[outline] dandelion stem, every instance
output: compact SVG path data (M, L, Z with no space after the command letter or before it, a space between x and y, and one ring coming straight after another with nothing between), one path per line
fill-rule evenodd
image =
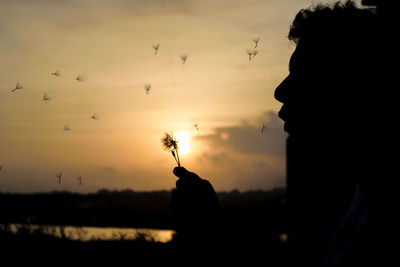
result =
M177 157L178 161L177 159L178 167L180 167L180 161L179 156L178 149L176 149L176 153Z
M174 150L171 150L171 153L173 156L179 167L179 163L175 153Z

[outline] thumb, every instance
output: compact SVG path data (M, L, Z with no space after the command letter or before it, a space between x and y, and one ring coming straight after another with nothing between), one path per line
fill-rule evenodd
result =
M181 179L190 176L191 172L189 172L186 168L182 167L175 167L173 171L174 175Z
M176 183L177 188L180 188L189 186L197 183L202 181L202 179L195 173L189 171L183 167L175 167L173 171L174 175L178 177L179 178L177 182Z
M202 180L197 174L189 171L186 168L182 167L175 167L173 171L174 175L181 179L192 180Z

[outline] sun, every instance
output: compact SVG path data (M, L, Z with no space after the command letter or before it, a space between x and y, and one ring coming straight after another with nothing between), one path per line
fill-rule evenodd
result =
M179 131L174 133L174 136L178 142L179 152L180 155L185 155L189 153L191 149L190 138L191 140L190 135L188 131Z

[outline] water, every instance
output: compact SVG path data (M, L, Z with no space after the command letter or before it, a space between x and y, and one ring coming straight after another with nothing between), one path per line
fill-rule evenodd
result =
M143 238L149 241L153 241L165 243L171 240L175 231L171 230L163 230L143 228L123 228L101 227L86 227L64 226L36 225L10 224L10 230L14 233L18 232L21 229L32 232L39 229L41 233L52 235L59 237L65 237L72 240L88 241L93 240L133 240L139 238Z

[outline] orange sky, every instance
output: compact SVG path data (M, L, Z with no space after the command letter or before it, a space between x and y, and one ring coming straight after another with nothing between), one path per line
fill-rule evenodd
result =
M172 189L176 179L171 173L175 163L171 155L162 149L160 140L165 132L180 132L187 140L190 150L181 160L184 166L212 182L217 191L228 190L268 189L285 184L285 170L284 144L286 135L276 114L281 105L273 98L273 90L288 73L288 61L294 47L286 38L290 23L299 9L308 7L313 1L252 0L174 1L76 0L51 1L1 0L0 5L0 167L0 191L37 192L60 190L91 192L102 188L113 189L151 190ZM255 58L249 61L246 49L254 48L256 36L260 38ZM62 183L58 184L54 174L63 171ZM24 89L11 92L18 81ZM151 46L158 43L160 47L156 56ZM143 86L148 83L152 85L148 96ZM265 133L260 133L263 123L270 126ZM74 79L81 73L85 79L82 83ZM77 176L83 176L83 186L78 186ZM186 63L182 64L180 55L188 54ZM49 74L57 70L61 72L60 78ZM41 99L45 93L52 99L46 102ZM65 123L71 127L70 132L63 131ZM200 123L198 132L192 125L196 122ZM94 113L98 115L98 121L89 117Z

